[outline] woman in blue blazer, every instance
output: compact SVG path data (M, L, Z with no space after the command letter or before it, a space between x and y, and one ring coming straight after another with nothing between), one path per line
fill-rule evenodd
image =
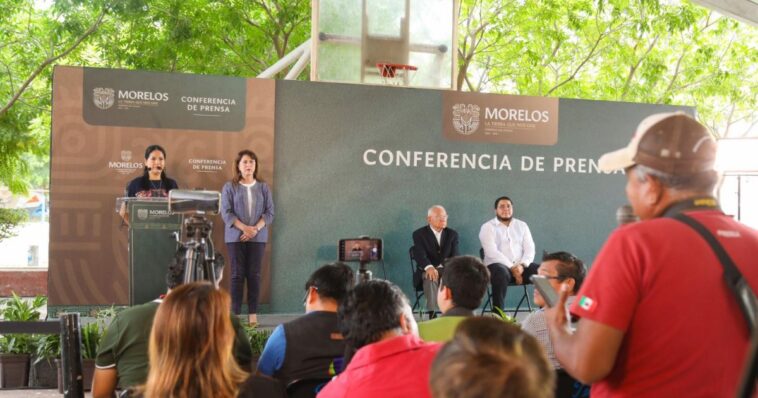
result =
M235 314L240 314L245 281L247 281L248 320L252 325L257 323L257 309L260 281L261 265L268 236L268 230L274 216L274 205L269 186L258 177L258 159L255 153L247 149L239 152L234 163L234 178L225 184L222 191L222 215L225 225L225 238L232 269L231 284L232 309Z

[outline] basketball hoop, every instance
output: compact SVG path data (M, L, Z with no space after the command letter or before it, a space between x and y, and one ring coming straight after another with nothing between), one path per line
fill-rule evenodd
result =
M405 64L383 63L377 63L376 65L383 82L388 85L408 86L412 80L418 68L415 66Z

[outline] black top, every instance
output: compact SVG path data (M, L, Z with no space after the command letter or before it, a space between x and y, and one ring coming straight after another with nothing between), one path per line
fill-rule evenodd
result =
M285 355L281 368L274 373L274 377L288 384L294 380L305 379L323 379L333 376L332 372L340 372L342 365L342 359L345 349L345 343L339 328L337 313L325 311L314 311L283 325L286 342Z
M167 197L170 190L179 188L176 181L170 178L166 178L165 180L155 181L149 181L149 185L150 189L146 189L143 186L143 175L134 179L127 185L126 192L126 196L131 197Z
M261 375L250 375L248 379L242 383L237 397L244 398L287 398L286 391L283 385L277 380ZM131 398L145 398L144 394L137 392L130 392L128 396Z
M279 398L287 398L286 391L283 385L280 381L261 375L251 375L240 387L240 391L237 397L244 398L260 398L264 397Z

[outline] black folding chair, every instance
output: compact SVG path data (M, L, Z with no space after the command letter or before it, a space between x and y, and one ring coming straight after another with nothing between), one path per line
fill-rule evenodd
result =
M512 317L514 317L520 312L532 313L532 308L527 287L527 285L532 283L529 281L524 281L524 283L520 285L516 284L513 281L508 284L509 287L523 287L523 293L516 308L513 312ZM487 291L487 299L481 311L481 316L486 312L494 313L494 309L492 305L492 290L490 284ZM484 249L480 247L480 257L483 262L484 259ZM526 300L527 309L520 309ZM509 289L510 292L513 289ZM505 309L502 309L505 313Z
M412 276L414 295L415 293L415 299L414 303L412 307L412 312L416 312L418 308L419 319L421 319L423 315L423 310L421 307L421 298L424 297L423 282L421 281L417 281L416 273L417 267L417 263L415 259L413 254L414 246L411 246L409 250L409 256Z

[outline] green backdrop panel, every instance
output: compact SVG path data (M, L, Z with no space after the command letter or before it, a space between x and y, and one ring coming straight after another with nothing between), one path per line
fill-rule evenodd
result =
M338 239L367 235L384 239L384 266L387 278L396 283L410 296L412 287L407 254L413 230L425 225L426 210L433 204L445 205L449 215L449 226L459 232L461 253L479 255L478 231L483 222L494 217L493 202L498 196L507 195L513 198L516 217L528 222L536 243L538 259L542 251L570 250L590 264L610 231L615 227L615 209L626 202L624 194L625 177L621 173L608 175L591 170L590 163L606 151L626 145L640 120L651 113L681 109L693 113L690 108L640 104L560 99L559 142L553 146L518 145L449 141L442 137L442 91L324 83L279 81L276 90L276 178L278 182L274 195L277 215L274 224L271 312L301 312L303 285L310 273L321 264L336 260ZM433 167L406 167L404 163L383 166L396 151L409 152L460 153L495 156L499 166L504 156L508 157L510 169L484 169ZM544 157L544 171L522 170L522 157ZM370 265L375 277L383 277L381 263ZM510 292L507 306L514 306L517 299L515 292ZM573 170L565 168L569 158L575 162ZM584 162L584 172L580 172L579 163Z

